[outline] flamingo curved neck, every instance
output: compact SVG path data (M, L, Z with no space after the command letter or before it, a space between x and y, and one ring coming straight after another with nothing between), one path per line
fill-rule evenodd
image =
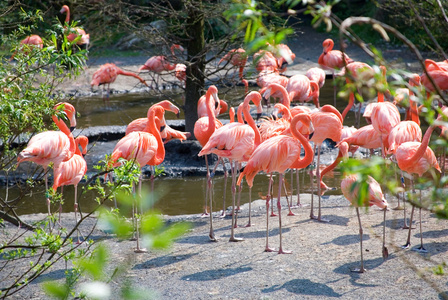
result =
M70 20L70 11L69 7L65 5L63 8L65 8L66 15L65 22L68 24Z
M146 126L145 131L150 133L156 138L157 142L157 149L156 153L152 159L146 164L150 165L158 165L162 163L164 159L165 155L165 148L161 136L159 128L156 124L155 120L155 116L152 112L148 117L148 121Z
M52 118L57 127L61 130L60 131L64 133L68 137L70 144L68 156L64 161L66 161L70 159L76 152L76 147L77 149L76 143L72 134L70 130L66 124L60 119L57 116L53 115Z
M305 156L301 159L299 154L298 158L291 166L291 168L296 168L301 169L306 167L313 162L314 157L314 153L312 148L310 144L306 138L298 131L297 127L297 123L301 120L307 118L306 114L299 114L294 117L291 122L290 126L292 134L295 138L299 140L303 147L305 152Z
M430 138L432 133L435 128L434 124L428 128L425 134L419 147L412 157L409 157L409 158L405 160L408 164L416 164L423 156L424 155L429 144Z
M207 140L212 135L215 130L216 126L215 125L216 118L215 116L211 93L210 91L207 91L206 96L206 100L205 100L208 118L208 127L204 135L207 136Z
M117 67L117 75L131 76L137 79L142 83L146 85L147 85L145 80L136 74L132 72L128 71L125 71Z
M343 158L344 157L348 155L348 152L341 149L347 149L348 151L348 143L344 142L347 144L346 147L347 148L340 147L338 153L338 154L334 162L321 171L320 176L320 181L322 181L323 176L327 173L333 170L339 163Z
M310 81L310 86L312 91L310 96L312 97L314 104L317 108L320 108L319 99L319 87L317 83L313 81Z
M290 99L289 95L287 91L283 86L279 85L275 84L277 85L272 85L273 89L272 88L272 92L276 92L279 91L282 95L282 99L281 103L289 109L290 107Z
M331 105L324 105L321 109L322 112L326 112L335 114L339 119L341 122L342 125L344 119L340 112L333 106Z
M254 150L261 142L261 136L257 126L250 113L249 108L249 104L243 104L242 110L243 110L244 119L250 127L254 130L255 136L254 143L255 147Z
M354 94L352 93L350 93L349 100L348 104L344 110L341 115L343 120L344 120L347 114L353 106L355 101Z

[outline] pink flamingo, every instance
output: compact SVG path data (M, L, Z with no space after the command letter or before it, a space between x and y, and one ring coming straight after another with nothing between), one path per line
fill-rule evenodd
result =
M348 127L349 126L344 126L342 130L341 137L341 141L345 139L346 138L351 137L354 133L358 131L354 126ZM359 148L359 146L357 145L350 145L349 148L348 152L352 153L352 157L354 157L355 153Z
M207 106L206 95L204 95L199 98L197 105L197 110L198 118L207 117L208 115L207 110ZM219 99L219 101L215 103L215 107L214 111L216 117L217 116L226 112L228 108L228 103L223 100Z
M20 43L20 48L14 52L10 58L10 61L14 59L15 55L16 55L18 50L21 50L27 46L23 46L27 44L29 48L33 47L36 48L43 49L43 42L42 38L38 35L30 35L22 40ZM27 54L27 52L23 52L26 54Z
M363 232L359 211L359 206L370 206L375 205L384 210L383 233L383 258L387 258L388 254L387 248L385 246L385 235L386 213L388 204L383 194L381 187L377 181L370 176L368 176L366 182L368 186L368 191L365 199L361 198L360 190L362 182L362 178L356 174L352 174L343 179L341 183L341 189L343 194L351 203L356 209L359 225L360 244L361 264L359 269L354 269L351 271L362 273L366 271L364 267L363 256L362 238Z
M75 28L71 28L77 33L72 32L68 34L67 39L68 41L72 42L80 36L80 38L76 43L81 46L82 45L88 47L90 40L90 35L85 32L82 28L78 27L73 27ZM64 23L69 24L70 20L70 10L68 6L64 4L60 11L61 14L66 13L66 18ZM67 28L67 25L65 25L64 28Z
M348 57L348 55L338 50L333 50L334 44L333 39L325 39L322 45L323 47L323 53L319 56L318 60L318 64L323 68L332 72L332 78L334 79L335 74L335 70L338 70L354 61ZM336 86L334 83L334 105L336 105Z
M144 85L148 86L145 80L141 78L141 77L134 73L129 71L125 71L121 69L112 63L108 63L103 65L92 75L91 88L97 86L104 85L103 89L107 84L107 99L109 98L110 88L110 84L114 82L119 75L130 76L137 78Z
M258 108L257 113L261 113L261 96L259 92L251 91L245 98L241 109L244 115L244 118L247 124L243 124L238 122L229 123L217 129L212 135L209 140L197 156L201 156L213 153L220 157L229 159L231 167L232 181L232 199L233 197L231 235L229 241L235 242L242 240L234 237L234 227L236 227L235 212L236 179L237 167L238 162L247 161L254 150L260 144L261 140L260 134L254 120L251 116L249 104L251 100ZM249 225L251 225L249 220Z
M307 77L312 81L317 82L319 86L319 88L322 88L323 87L325 83L326 75L324 71L320 68L314 67L308 70L305 75Z
M186 80L186 65L181 63L177 63L175 67L175 77L181 82L181 86L184 88L185 88Z
M243 172L239 176L237 184L240 185L244 176L246 176L246 180L249 187L253 187L253 181L256 174L261 171L268 173L279 172L279 183L277 204L279 219L279 233L280 241L278 254L287 254L292 252L283 250L282 243L281 205L280 203L283 174L288 168L306 168L313 160L314 156L312 148L308 141L297 129L298 122L302 122L308 130L307 134L313 133L313 126L309 114L298 114L291 120L291 130L293 137L282 135L276 136L265 141L257 147L250 157ZM274 251L269 245L268 241L269 237L269 203L271 196L272 176L269 182L268 193L266 199L266 244L265 251L269 252ZM301 144L304 147L305 155L302 159L300 156L301 150Z
M258 72L265 71L275 72L279 72L279 70L277 60L271 52L264 50L260 50L254 54L253 57L253 61Z
M153 87L153 83L155 82L157 90L159 88L159 84L160 74L164 71L172 71L176 69L176 64L171 64L171 62L175 57L175 49L177 49L183 53L184 49L181 45L173 44L170 48L172 54L172 58L170 59L163 55L150 57L145 63L145 64L138 69L138 73L144 70L147 70L156 74L156 80L152 80L151 87Z
M281 99L280 103L283 104L288 110L290 107L290 100L289 95L286 89L282 84L277 83L273 82L275 83L271 83L267 86L260 90L260 95L261 93L264 100L264 101L268 103L269 106L269 98L272 96L277 98L281 98Z
M384 158L386 154L384 142L386 138L394 126L395 127L400 121L400 115L398 110L396 106L390 102L378 102L374 107L371 114L372 126L381 134L382 138L382 154Z
M132 160L140 166L140 170L144 165L158 165L164 160L165 152L159 128L164 125L164 107L156 105L151 107L148 111L148 122L145 131L134 131L123 137L116 145L111 156L111 163L114 167L119 165L118 159L123 158L128 161ZM136 223L137 247L135 252L140 253L148 251L144 248L140 248L139 237L138 220ZM139 187L139 193L141 197L141 176L140 174ZM138 209L136 207L134 217Z
M208 88L204 98L206 106L207 112L206 116L202 116L195 122L194 129L194 134L197 140L203 148L204 147L215 130L223 126L221 122L216 117L215 111L215 107L214 103L218 104L220 101L218 97L218 92L217 87L213 85ZM206 195L205 200L204 211L203 215L207 215L207 207L208 203L207 200L212 191L211 187L212 183L210 175L210 171L207 156L205 156L206 170L207 170L206 177L207 181L206 186ZM209 237L212 241L216 241L213 233L211 228ZM212 219L212 216L209 217Z
M434 167L437 171L441 172L441 171L434 153L431 148L428 147L430 137L436 125L432 125L428 129L423 137L422 142L406 142L399 145L395 152L395 156L399 168L404 172L406 172L412 176L416 174L420 177L426 172ZM409 228L407 242L403 247L406 248L410 247L410 239L413 215L415 206L413 204L409 224ZM421 243L420 247L416 249L417 251L426 252L426 250L423 246L423 242L421 218L421 208L419 208L420 214L420 233ZM413 180L411 178L411 184L414 193ZM420 202L421 200L421 192L420 194ZM440 119L439 115L438 121Z
M63 102L55 105L54 108L55 112L63 111L70 122L70 129L56 114L51 117L60 131L48 131L42 132L32 137L28 143L26 148L19 153L17 158L18 164L25 161L31 161L43 166L45 173L45 186L48 191L48 182L47 169L49 164L53 163L55 168L57 168L59 164L70 159L74 155L76 148L75 140L71 132L76 126L76 111L73 105ZM51 215L50 206L50 199L47 197L48 214Z
M388 143L386 150L386 154L395 154L396 150L402 143L409 142L421 142L422 138L422 132L420 126L416 122L412 121L401 121L392 129L387 137ZM404 211L404 224L403 228L407 229L408 227L406 219L405 200L403 209ZM400 199L398 197L398 204L395 210L401 209L400 203ZM401 181L404 189L404 178L401 170ZM403 192L403 200L404 198L404 190Z
M347 137L343 138L341 136L341 142L346 142L351 146L349 147L356 146L362 147L373 151L373 149L381 148L382 144L381 134L370 124L362 127L357 130Z
M311 113L311 119L314 126L314 134L310 139L317 147L318 154L317 158L316 173L316 178L320 179L320 160L321 146L325 139L329 138L335 142L339 142L341 138L342 131L343 125L342 126L343 120L341 115L337 109L330 105L324 105L320 111ZM316 218L313 211L313 196L312 198L311 205L310 218L315 219L319 221L328 221L321 217L321 187L318 183L318 197L319 201L318 210L318 217Z
M290 101L300 101L302 104L303 102L313 100L315 106L318 108L320 107L319 102L319 88L318 83L312 81L304 75L298 74L292 76L289 80L286 89L289 94Z
M233 49L228 52L223 58L222 57L218 63L219 66L223 61L229 61L231 64L239 69L239 78L243 80L243 73L248 57L245 50L241 48L237 48L239 49Z
M361 62L352 62L344 67L339 74L341 75L345 75L347 84L352 83L355 81L365 82L375 77L374 76L375 72L372 67L365 63ZM350 92L349 99L349 104L345 110L343 115L344 119L348 111L354 104L355 99L353 92ZM361 105L359 105L358 111L359 112L355 113L356 119L356 127L359 127L360 119ZM378 102L384 102L384 97L382 93L378 93ZM385 67L381 66L382 70L384 73L384 77L385 79L386 71ZM365 114L367 119L367 112ZM361 93L358 88L358 92ZM369 111L367 107L366 111Z
M125 135L126 135L134 131L145 131L145 128L147 128L147 124L149 121L148 117L144 117L146 118L139 118L132 121L128 124L126 130ZM157 106L157 105L162 107L166 111L170 111L176 114L177 117L179 117L180 112L179 108L170 101L168 100L163 100L151 106L152 107Z
M77 187L79 183L87 171L87 164L83 156L87 153L88 138L85 136L79 136L74 140L77 146L75 150L75 154L68 160L57 165L54 170L54 179L53 190L56 191L58 187L61 187L61 194L63 186L68 185L74 185L74 205L75 219L78 224L78 216ZM60 209L59 220L62 208L62 207L60 204ZM82 153L79 149L80 145L82 149ZM78 232L78 244L79 242L79 230Z
M285 88L287 86L289 79L288 77L281 75L277 72L272 72L268 70L265 70L260 72L257 78L257 84L261 87L260 94L262 94L263 95L268 88L269 85L273 84L277 84ZM270 94L271 97L277 98L282 97L282 93L279 89L277 91ZM268 107L269 105L269 97L263 97L264 101L267 102Z
M273 53L277 61L277 65L280 73L282 73L286 72L287 66L292 63L295 59L296 56L286 44L279 44L275 45L269 45L270 52Z
M191 132L182 132L171 128L167 123L161 133L162 138L165 144L171 140L177 139L182 141L185 140L191 136ZM140 118L136 119L129 123L126 129L126 135L134 131L144 131L146 127L148 120L147 116L144 118ZM158 105L163 107L166 111L170 111L176 114L177 117L179 117L180 111L178 107L174 105L171 101L167 100L163 100L153 105ZM151 180L154 180L153 175L151 175Z

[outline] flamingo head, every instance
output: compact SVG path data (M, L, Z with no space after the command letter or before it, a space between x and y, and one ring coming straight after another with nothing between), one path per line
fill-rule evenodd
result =
M167 110L172 112L175 113L178 118L179 118L180 114L180 109L170 101L168 100L164 100L159 102L155 105L158 105L164 108L165 112Z
M67 5L63 5L63 6L60 11L61 15L63 13L69 12L70 11L68 6Z
M86 136L80 135L75 140L76 144L80 146L81 146L82 150L82 154L85 155L87 151L87 146L89 142L88 138Z
M70 123L70 131L73 131L76 127L76 111L73 105L70 104L66 102L59 102L61 103L57 103L54 107L57 113L63 111L63 112L66 116L68 119Z

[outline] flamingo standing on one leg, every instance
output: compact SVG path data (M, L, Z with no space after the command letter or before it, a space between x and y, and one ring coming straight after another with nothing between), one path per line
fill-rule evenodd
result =
M348 57L348 55L338 50L333 50L334 44L333 39L325 39L322 45L323 47L323 53L319 56L318 60L318 64L325 69L332 71L332 78L334 79L335 74L335 70L338 70L354 61ZM333 81L334 89L334 104L336 107L336 86Z
M20 152L17 159L18 165L22 162L27 161L31 161L43 166L45 173L45 186L48 191L48 182L47 169L49 164L53 162L55 169L62 162L70 159L75 153L76 146L74 138L71 132L76 126L76 109L70 104L65 102L63 103L59 103L54 106L55 112L63 111L69 120L70 122L70 128L60 119L55 115L52 116L53 121L60 130L61 131L46 131L33 136L28 143L26 148ZM48 214L51 215L50 204L50 199L47 197Z
M114 82L118 75L131 76L136 78L144 85L148 86L145 80L133 72L125 71L121 69L112 63L108 63L103 65L92 75L91 88L102 85L107 86L107 99L109 99L110 88L110 84Z
M364 267L363 256L362 238L363 234L359 210L359 206L370 206L375 205L384 210L383 235L383 258L387 258L388 254L387 248L385 246L385 235L386 213L388 204L383 195L381 187L377 181L369 175L366 181L368 187L368 191L365 199L359 198L361 197L360 188L362 183L361 179L358 175L354 174L348 176L341 181L341 189L343 194L351 203L356 209L359 225L360 244L361 264L359 269L355 269L351 271L362 273L366 271Z
M148 122L145 131L135 131L128 134L119 141L115 147L111 156L111 161L114 166L119 166L118 159L123 158L127 160L133 160L140 166L140 170L145 164L155 165L160 164L164 159L165 155L165 151L159 129L164 125L164 108L160 106L153 106L148 111ZM137 236L137 247L135 251L139 253L146 252L146 249L140 248L138 222L136 230ZM140 177L139 186L139 192L141 195L141 179ZM139 211L137 207L135 211Z
M77 188L78 184L86 173L87 169L87 164L83 156L87 153L88 138L85 136L78 136L75 140L77 147L74 155L68 160L57 165L54 170L54 179L53 190L56 191L58 187L61 187L61 194L62 192L62 187L66 185L74 185L74 208L76 224L78 223L78 215ZM79 244L79 231L77 236ZM79 149L80 145L82 149L82 153ZM60 214L61 212L62 206L60 206Z
M250 115L249 106L251 100L258 108L257 112L261 114L261 103L262 97L259 92L251 91L245 98L241 108L243 112L245 120L247 124L236 122L227 124L217 129L212 135L207 143L199 153L198 156L206 155L212 153L216 154L220 157L229 159L231 165L232 183L232 197L233 199L231 235L229 241L235 242L242 240L234 237L234 227L236 226L235 215L236 176L238 162L247 161L254 150L260 144L261 140L260 134L254 120Z
M151 87L153 87L154 81L158 90L159 88L159 84L160 74L164 71L172 71L176 69L176 64L170 62L176 58L175 53L175 49L177 49L183 53L184 49L181 45L173 44L170 48L172 54L172 58L168 59L167 57L162 55L150 57L145 63L145 64L138 69L138 73L144 70L147 70L156 74L156 80L151 81Z
M279 233L280 241L278 254L291 252L283 250L282 243L281 203L280 203L283 173L289 168L306 168L313 160L314 156L312 148L307 139L297 129L298 122L302 122L307 129L306 135L313 133L313 126L309 114L298 114L292 119L290 128L293 136L279 135L265 141L257 147L249 159L243 172L239 176L237 184L240 185L243 177L246 176L247 185L252 188L254 177L258 172L263 171L268 173L279 172L280 174L279 178L278 199L277 204L279 219ZM269 245L268 241L269 237L269 203L271 196L271 192L272 180L270 180L266 200L266 220L267 224L266 233L266 244L265 251L269 252L274 251ZM300 159L301 148L301 144L304 148L305 152L305 156Z
M88 47L90 40L90 35L86 33L83 29L79 27L76 27L72 29L77 32L75 33L69 33L67 37L67 41L73 42L78 36L82 37L77 41L77 45ZM64 4L60 11L61 14L66 13L65 23L69 25L70 19L70 10L68 6ZM66 25L63 27L66 28Z
M30 35L22 40L20 43L20 48L14 52L10 58L10 61L14 59L15 55L16 55L18 50L22 50L25 46L23 45L28 45L30 48L31 46L36 48L43 49L43 42L42 38L38 35Z
M341 138L342 131L343 125L342 126L343 120L341 115L337 109L330 105L324 105L320 111L311 113L311 119L314 126L314 133L310 140L317 146L318 155L317 156L316 174L316 178L320 179L320 160L321 146L325 139L329 138L335 142L339 142ZM318 214L317 219L314 215L313 200L311 203L310 218L315 219L319 221L327 221L321 218L321 188L320 184L317 185L318 191L318 198L319 202L318 209Z
M440 168L434 153L428 146L431 134L435 127L433 124L427 130L421 142L406 142L401 144L396 150L395 155L398 166L402 171L411 174L416 174L420 177L431 168L435 168L437 171L441 172ZM410 239L413 215L415 206L412 206L411 214L409 224L409 229L407 241L403 247L408 248L410 245ZM423 246L423 241L421 219L421 207L420 209L420 231L421 243L420 247L416 249L417 251L426 252L426 250ZM412 187L413 185L413 179L412 182Z

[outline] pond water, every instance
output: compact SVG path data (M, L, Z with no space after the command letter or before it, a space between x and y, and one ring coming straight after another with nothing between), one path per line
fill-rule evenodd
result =
M91 126L126 125L133 119L146 116L146 111L152 104L165 99L170 99L181 107L183 102L181 89L167 91L163 96L156 96L150 93L139 95L131 94L111 95L109 102L106 105L101 97L85 97L71 100L79 113L77 128L87 128ZM156 209L167 215L192 214L202 213L204 207L205 185L205 177L185 177L183 178L156 178L155 183L155 189L158 200L155 205ZM46 213L45 195L44 190L37 190L25 201L26 205L17 208L20 214L38 213ZM223 200L224 176L216 176L215 180L213 212L223 209ZM244 88L235 88L224 92L220 89L219 98L228 101L230 105L236 106L242 101L244 94ZM252 193L252 200L260 199L259 193L266 194L268 183L268 178L265 174L256 176ZM331 81L327 81L320 94L320 105L333 104L333 89ZM66 186L63 191L64 197L63 211L68 212L73 211L74 186ZM80 200L80 208L84 211L89 211L96 206L93 193L85 190ZM328 186L336 187L336 190L327 192L325 195L340 194L340 175L335 172L334 177L324 177ZM310 177L303 169L300 173L300 191L310 193ZM321 163L330 164L337 154L337 150L332 150ZM226 207L231 205L231 194L230 190L231 178L229 177L227 186ZM244 186L241 198L241 204L247 203L249 198L247 186ZM350 126L354 124L354 113L350 112L343 124ZM10 189L8 193L12 198L21 191ZM336 108L342 111L346 105L346 101L339 101L340 105ZM166 113L167 119L175 119L174 114ZM142 185L149 189L149 181L145 180ZM82 182L77 190L79 195L83 189ZM289 185L290 177L288 172L285 177ZM293 187L295 192L296 183L294 175ZM229 117L223 114L223 120ZM292 200L296 202L296 196Z

